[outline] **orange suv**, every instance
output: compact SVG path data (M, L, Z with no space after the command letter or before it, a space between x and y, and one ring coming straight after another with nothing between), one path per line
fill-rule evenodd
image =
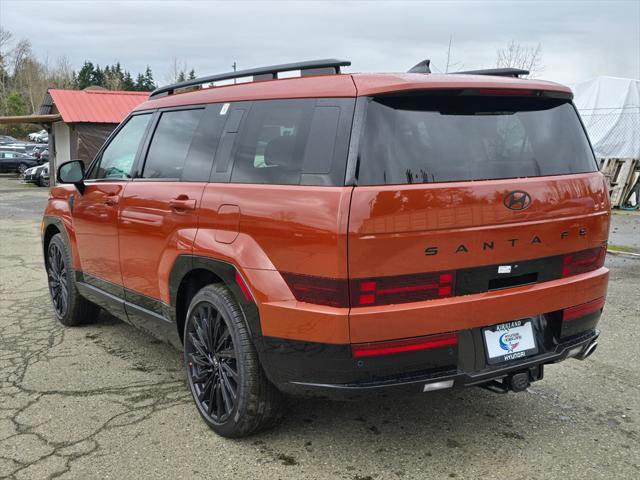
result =
M94 321L99 307L182 348L189 387L202 419L221 436L239 437L269 426L281 417L283 393L360 396L387 389L423 392L475 384L501 391L521 391L543 376L543 366L572 357L583 359L594 352L609 276L604 264L610 217L608 192L568 88L554 83L520 79L521 71L508 69L441 75L429 74L427 61L401 74L342 74L346 61L320 60L217 75L159 88L116 129L87 169L77 160L60 165L42 223L42 238L50 291L56 315L65 326ZM299 77L283 79L282 72L300 70ZM247 76L253 80L229 84Z

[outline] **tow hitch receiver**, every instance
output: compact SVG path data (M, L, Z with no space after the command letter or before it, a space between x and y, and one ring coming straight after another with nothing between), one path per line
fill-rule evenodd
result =
M512 372L505 377L499 380L494 380L479 386L495 393L506 393L510 391L517 392L521 392L526 390L530 386L531 382L537 381L543 379L543 365L531 367L529 369Z

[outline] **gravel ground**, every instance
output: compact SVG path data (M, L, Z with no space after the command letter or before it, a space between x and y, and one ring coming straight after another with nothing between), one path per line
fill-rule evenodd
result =
M359 479L457 478L462 479L585 479L640 478L640 351L638 343L640 260L608 256L611 279L599 350L585 362L572 360L546 368L544 380L535 384L526 393L499 395L475 388L404 397L387 397L362 403L337 403L319 400L291 400L285 420L277 429L250 438L232 441L217 437L203 425L186 390L179 351L103 314L97 324L68 330L57 323L50 307L40 247L39 222L48 192L0 175L0 478L122 478ZM624 217L637 232L639 217ZM614 231L623 216L614 217Z

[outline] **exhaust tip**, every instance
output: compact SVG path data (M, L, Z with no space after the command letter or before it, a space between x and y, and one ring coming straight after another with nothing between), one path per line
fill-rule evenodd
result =
M593 340L585 349L576 356L576 358L580 360L584 360L588 358L590 356L596 351L598 344L597 340Z

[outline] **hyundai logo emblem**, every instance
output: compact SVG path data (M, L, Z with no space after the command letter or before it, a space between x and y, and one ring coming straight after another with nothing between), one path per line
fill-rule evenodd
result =
M532 201L531 197L526 191L519 190L509 192L505 197L503 201L505 206L509 209L519 211L523 210L527 208L531 205Z

